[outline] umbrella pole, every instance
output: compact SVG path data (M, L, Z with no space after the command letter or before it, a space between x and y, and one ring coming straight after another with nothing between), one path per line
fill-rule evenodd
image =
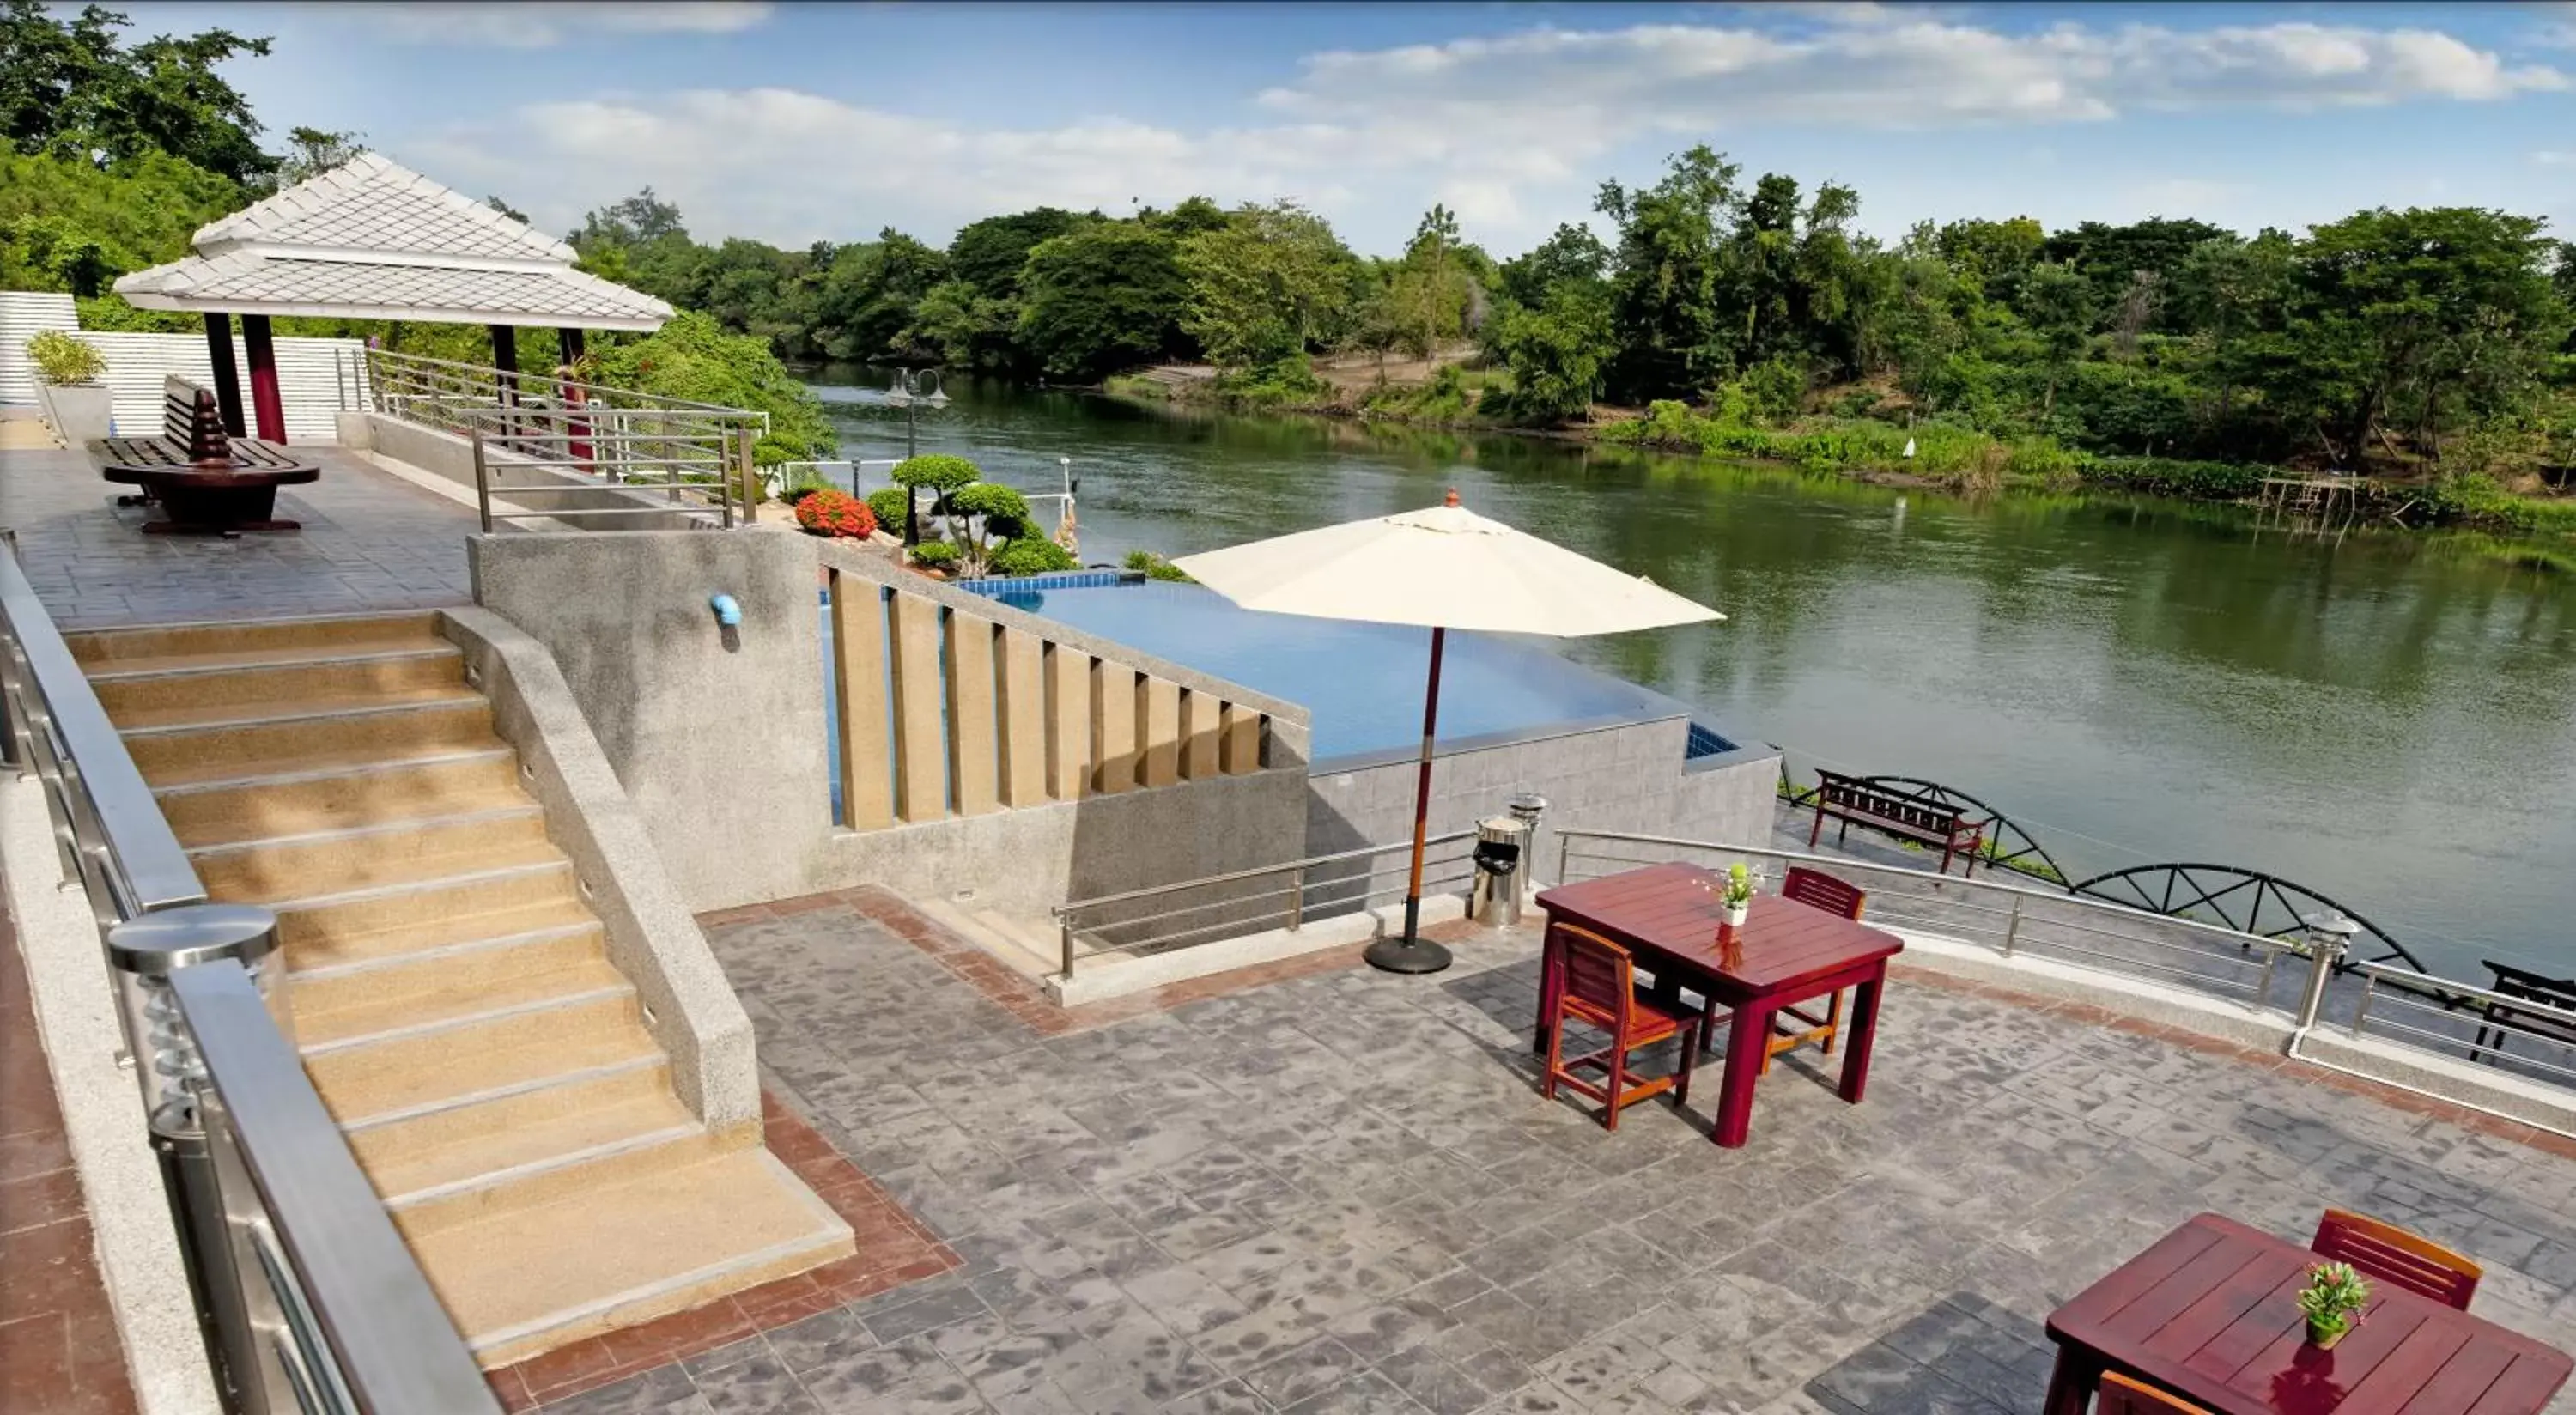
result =
M1432 632L1423 729L1418 771L1416 805L1410 869L1402 936L1375 941L1364 952L1365 961L1381 970L1409 974L1424 974L1444 970L1453 960L1444 946L1418 938L1419 912L1440 679L1446 628L1435 627Z

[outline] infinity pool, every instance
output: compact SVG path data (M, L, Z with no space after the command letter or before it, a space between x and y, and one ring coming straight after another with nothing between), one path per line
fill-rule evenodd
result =
M1310 757L1317 764L1411 752L1419 747L1429 630L1246 611L1201 586L1165 582L1120 582L1104 572L1020 581L967 582L966 587L1012 607L1054 619L1190 668L1308 707L1312 713ZM1461 632L1447 639L1439 713L1439 741L1444 748L1476 738L1607 719L1637 720L1687 714L1687 704L1508 638ZM1693 752L1731 750L1732 746L1703 728L1694 733Z

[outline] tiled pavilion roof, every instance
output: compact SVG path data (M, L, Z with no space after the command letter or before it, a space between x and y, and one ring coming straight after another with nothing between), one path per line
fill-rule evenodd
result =
M558 240L376 154L368 154L200 228L191 257L124 276L114 288L137 307L197 312L397 319L461 323L653 330L674 312L658 299L572 269L575 252Z

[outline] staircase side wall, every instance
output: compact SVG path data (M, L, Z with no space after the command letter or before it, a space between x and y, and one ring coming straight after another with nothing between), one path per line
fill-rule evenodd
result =
M638 991L652 1036L670 1059L678 1097L713 1131L759 1126L760 1102L751 1024L665 865L638 810L619 782L555 661L544 646L488 610L467 608L441 612L442 633L465 652L470 682L490 699L496 730L519 754L523 784L544 809L548 837L573 862L585 904L603 921L610 960Z

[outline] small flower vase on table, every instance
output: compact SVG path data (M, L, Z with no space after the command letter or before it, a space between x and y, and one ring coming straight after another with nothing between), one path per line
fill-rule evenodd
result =
M2330 1350L2357 1325L2369 1298L2369 1285L2346 1263L2328 1263L2312 1269L2307 1287L2298 1294L2298 1303L2305 1317L2308 1343L2320 1350Z

